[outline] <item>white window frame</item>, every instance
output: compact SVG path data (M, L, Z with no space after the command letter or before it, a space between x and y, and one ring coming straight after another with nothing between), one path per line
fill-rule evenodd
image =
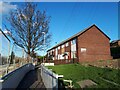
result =
M62 45L62 48L64 48L64 45Z
M66 47L69 46L68 41L66 44Z
M71 43L72 45L76 44L76 38L72 40Z
M59 45L58 50L60 50L60 46Z

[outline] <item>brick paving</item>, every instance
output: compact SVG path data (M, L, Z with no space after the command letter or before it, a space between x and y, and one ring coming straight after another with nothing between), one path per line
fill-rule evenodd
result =
M40 69L37 69L33 70L27 73L23 79L18 86L16 90L20 90L25 88L25 89L29 90L27 89L35 89L33 88L38 89L42 89L46 90L46 89L43 82L42 83L42 79L40 75Z

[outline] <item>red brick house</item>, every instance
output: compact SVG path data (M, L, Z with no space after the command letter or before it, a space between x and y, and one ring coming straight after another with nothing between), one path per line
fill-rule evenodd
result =
M110 42L109 44L110 39L107 35L100 30L96 25L93 25L84 30L74 35L66 40L65 40L53 47L47 51L48 63L52 58L52 62L54 62L56 64L75 63L73 62L85 62L99 60L103 60L112 59L110 52Z

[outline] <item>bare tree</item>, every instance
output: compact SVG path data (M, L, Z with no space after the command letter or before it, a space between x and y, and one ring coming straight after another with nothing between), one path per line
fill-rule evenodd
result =
M16 44L23 48L24 48L25 52L30 55L32 56L35 55L36 51L41 50L43 50L44 39L43 32L45 33L45 46L47 47L49 45L51 34L49 32L49 27L50 19L50 15L49 17L47 16L45 11L41 11L37 9L37 5L29 2L30 3L25 3L26 5L22 8L17 8L17 10L11 11L10 12L9 18L8 16L7 19L9 22L11 26L9 29L7 26L5 26L7 30L11 32L12 39L13 39Z

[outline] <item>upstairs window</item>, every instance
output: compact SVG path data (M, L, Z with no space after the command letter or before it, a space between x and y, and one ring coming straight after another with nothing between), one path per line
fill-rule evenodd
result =
M71 44L76 44L76 39L73 39L71 42Z
M67 41L66 46L66 47L69 46Z
M60 45L58 48L59 51L60 47Z
M64 45L62 45L62 48L64 48Z

